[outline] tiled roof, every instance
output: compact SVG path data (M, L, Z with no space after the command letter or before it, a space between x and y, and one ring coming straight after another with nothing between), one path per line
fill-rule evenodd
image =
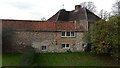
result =
M39 31L55 31L68 30L74 30L75 32L75 24L72 22L54 22L40 21L34 21L30 20L32 21L24 20L11 20L3 19L2 22L2 26L5 27L9 27L14 29L15 30L20 30L24 31L28 30ZM79 29L82 30L84 29Z
M49 18L48 21L74 21L87 20L100 20L100 18L92 12L85 8L80 7L80 8L76 10L76 9L71 11L67 11L64 9L59 10L56 14Z

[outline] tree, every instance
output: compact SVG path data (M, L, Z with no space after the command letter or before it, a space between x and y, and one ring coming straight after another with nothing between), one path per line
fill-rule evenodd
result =
M91 43L91 35L90 31L88 31L84 33L83 40L85 43Z
M120 16L120 0L116 0L115 4L113 4L112 9L112 11L113 15L116 15Z
M87 45L84 50L85 51L91 51L91 31L90 30L86 32L85 32L83 36L83 40L85 45Z
M103 10L100 10L99 14L98 14L101 19L108 20L109 18L110 16L111 18L111 12L108 12L102 9Z
M81 6L91 11L92 12L96 12L96 7L93 2L89 1L87 2L83 2L82 1Z
M106 53L114 55L114 54L117 55L116 58L119 54L118 55L119 52L118 51L120 48L119 49L120 44L119 39L120 41L120 35L119 37L120 31L120 22L119 24L120 20L119 21L120 17L112 17L110 20L106 21L102 20L95 23L93 27L93 32L91 37L92 43L92 50L97 53Z
M92 52L99 53L105 53L113 55L115 57L119 57L120 59L120 52L119 54L120 48L120 41L119 43L120 38L119 33L120 35L120 22L119 24L120 20L120 17L111 17L108 21L102 20L99 21L94 24L93 25L90 29L91 29L90 32L90 37L87 38L89 38L91 43L92 43L91 50L92 48Z
M40 21L46 21L46 18L44 17L40 19L42 20Z
M114 30L110 30L112 35L111 40L112 44L111 42L112 46L112 48L111 52L112 56L116 57L120 59L120 34L119 36L120 32L120 15L119 17L118 16L114 17L110 17L112 18L108 21L109 23L110 25L111 23L112 28L110 28Z
M93 31L91 39L93 44L92 45L92 51L98 53L107 53L110 48L111 47L107 45L105 41L105 37L109 34L105 32L107 32L105 29L105 25L106 21L102 20L100 21L98 21L98 22L94 24L93 29ZM103 28L104 28L104 29L103 30Z

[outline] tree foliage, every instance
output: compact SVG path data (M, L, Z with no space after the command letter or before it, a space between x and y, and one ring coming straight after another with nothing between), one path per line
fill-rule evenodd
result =
M92 26L91 31L87 33L89 37L88 36L88 41L86 42L88 42L90 38L90 42L92 43L91 50L92 48L92 52L101 53L108 53L114 55L116 55L117 58L119 55L120 48L120 44L119 39L120 41L120 34L119 36L120 32L120 17L111 17L110 20L106 21L105 20L101 20L97 22Z
M41 21L46 21L46 19L47 18L43 17L42 16Z
M91 11L92 12L96 12L96 7L93 2L89 1L87 2L83 2L82 1L81 6Z
M107 53L107 48L109 51L110 46L104 44L109 42L105 41L105 39L106 39L109 37L106 29L105 28L106 26L105 25L106 21L102 20L98 22L93 26L93 30L92 33L93 31L91 39L93 44L92 49L94 51L98 53ZM104 28L104 29L103 30L103 28ZM106 38L105 38L105 37L106 37Z

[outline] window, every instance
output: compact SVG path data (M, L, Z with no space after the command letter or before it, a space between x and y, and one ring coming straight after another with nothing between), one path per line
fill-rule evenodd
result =
M75 32L62 32L62 37L75 37Z
M65 36L65 32L62 32L62 36Z
M65 44L62 44L62 48L65 48Z
M42 46L42 50L45 51L46 50L46 46Z
M62 48L65 49L69 49L70 47L70 45L68 44L62 44Z
M69 47L69 44L66 44L66 47Z
M75 36L73 31L72 33L71 31L71 36Z
M70 36L70 32L66 32L66 36Z

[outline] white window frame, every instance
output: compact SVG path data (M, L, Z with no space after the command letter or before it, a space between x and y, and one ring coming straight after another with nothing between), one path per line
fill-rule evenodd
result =
M62 31L61 33L61 37L70 37L75 37L75 32L65 31ZM70 32L70 36L67 36L67 32ZM63 32L66 34L63 36L63 34L62 36ZM73 32L73 36L72 35Z
M47 49L47 46L41 46L41 50L43 51L46 51ZM42 47L46 47L44 50L43 49Z
M71 44L66 43L63 43L62 46L62 49L70 49L70 45ZM69 47L65 47L67 46L67 44L69 45ZM65 46L64 48L63 46L64 44Z

